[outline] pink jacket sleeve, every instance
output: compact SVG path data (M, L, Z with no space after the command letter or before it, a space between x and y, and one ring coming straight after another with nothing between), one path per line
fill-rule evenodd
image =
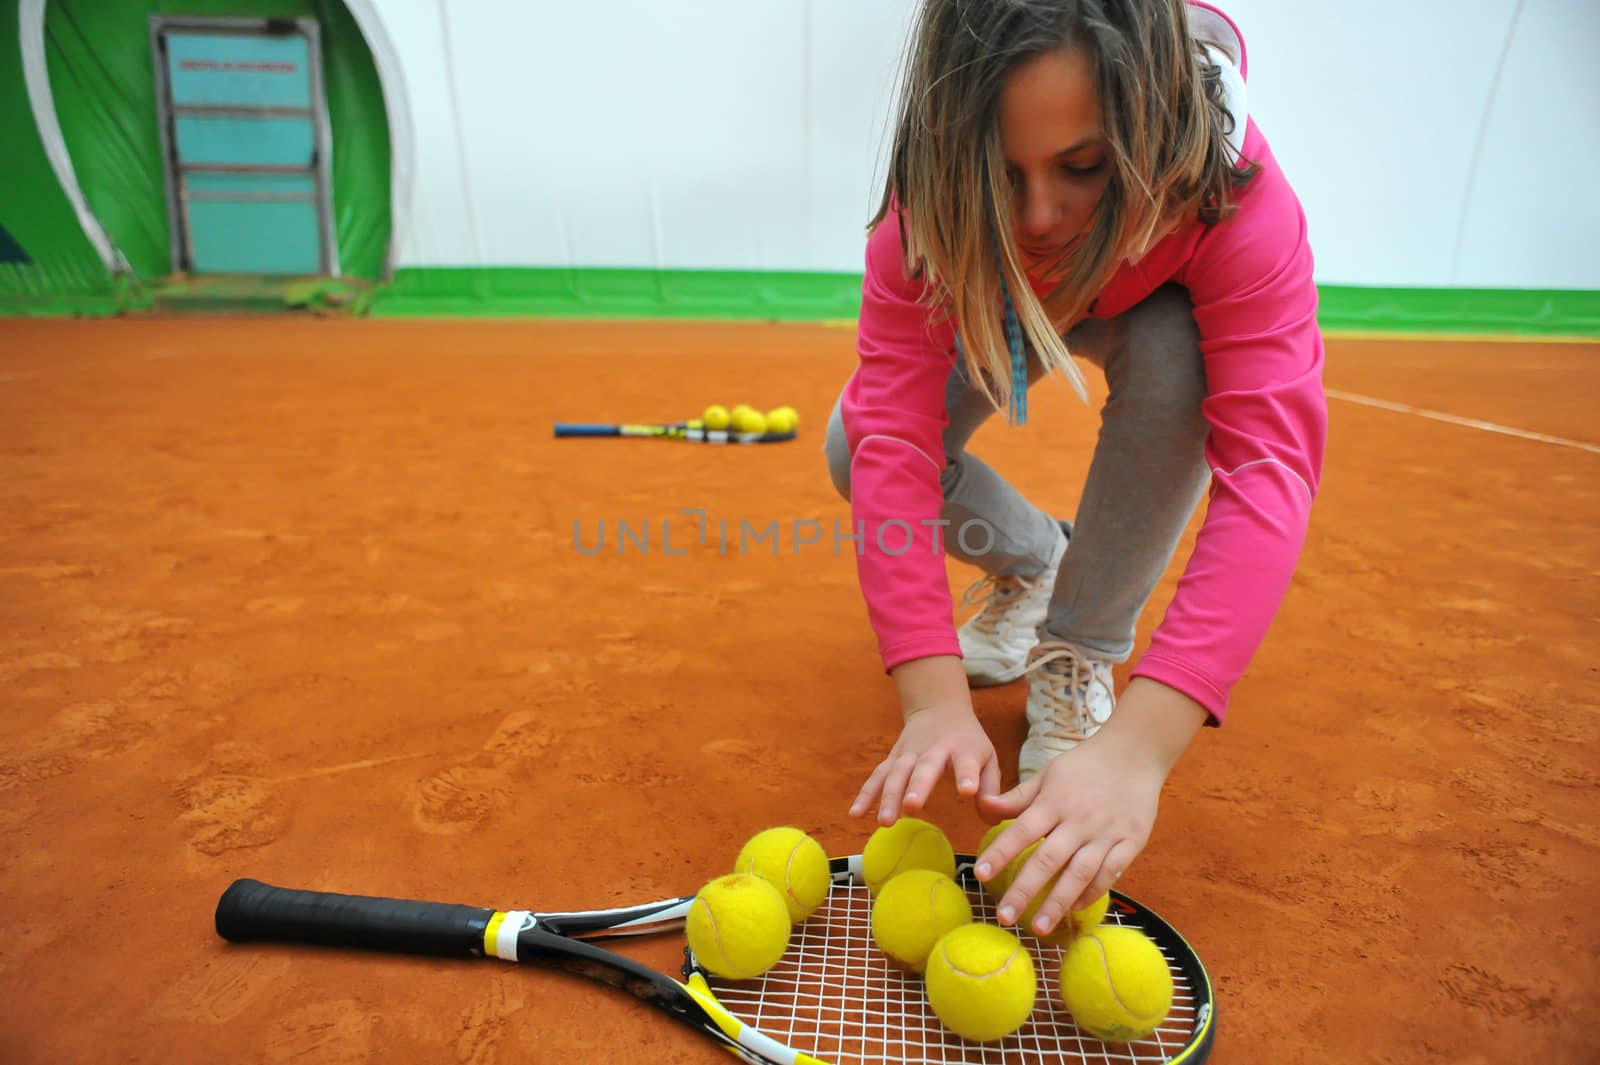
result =
M868 241L858 333L859 366L842 393L841 416L851 456L851 506L859 582L886 671L907 660L936 655L959 655L939 521L944 497L939 479L946 461L942 438L947 422L944 390L955 360L953 324L920 300L924 284L906 276L901 249L899 215L892 213L876 228Z
M1211 428L1204 451L1212 472L1211 497L1196 545L1165 616L1132 674L1162 681L1202 703L1220 724L1233 686L1260 645L1288 587L1304 541L1312 502L1318 489L1326 437L1326 402L1322 384L1323 350L1305 219L1295 196L1258 135L1247 141L1245 155L1263 164L1234 217L1207 232L1177 279L1189 289L1200 334L1209 391L1202 408Z

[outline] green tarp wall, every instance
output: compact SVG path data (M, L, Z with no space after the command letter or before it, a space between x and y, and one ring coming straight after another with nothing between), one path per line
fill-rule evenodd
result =
M0 195L0 227L11 239L0 238L0 311L50 314L107 312L148 303L148 287L173 272L148 20L150 15L270 18L313 17L319 21L326 95L333 136L333 208L340 265L343 275L377 281L383 275L390 232L390 148L381 85L369 51L350 13L335 0L49 0L45 16L46 65L59 123L85 200L130 268L130 276L112 277L85 236L46 156L29 105L23 74L16 6L0 6L0 132L3 142L4 193Z

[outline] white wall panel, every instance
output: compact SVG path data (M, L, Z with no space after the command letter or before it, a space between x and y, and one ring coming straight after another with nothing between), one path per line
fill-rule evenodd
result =
M1479 154L1450 283L1470 287L1600 288L1600 71L1600 3L1595 0L1527 0L1516 24Z
M865 221L879 197L895 82L914 0L707 0L675 5L633 0L587 5L499 0L377 0L407 71L416 130L415 225L403 265L609 266L760 270L859 271ZM1321 282L1363 285L1600 288L1600 208L1591 192L1600 160L1600 16L1597 0L1344 0L1336 5L1227 0L1250 48L1250 108L1306 206Z
M477 263L464 191L464 174L457 146L457 128L451 102L449 69L437 0L375 0L374 4L386 24L389 38L404 68L412 115L413 151L410 217L395 223L407 230L397 245L399 266L469 266Z
M1345 0L1336 6L1280 3L1276 0L1235 0L1224 5L1241 25L1250 51L1250 108L1305 207L1320 280L1326 283L1431 286L1449 284L1455 235L1464 203L1474 142L1515 0Z

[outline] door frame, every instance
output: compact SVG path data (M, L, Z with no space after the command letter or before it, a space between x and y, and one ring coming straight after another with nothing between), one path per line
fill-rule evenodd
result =
M172 126L175 108L172 103L169 70L163 35L169 31L195 30L211 34L256 37L281 35L289 27L307 39L315 158L311 171L316 183L315 203L319 230L319 276L340 277L337 242L333 227L331 158L332 152L331 124L326 103L320 44L320 27L316 19L308 16L276 19L217 17L192 17L151 14L148 18L169 224L169 246L173 273L193 273L194 256L186 209L179 191L180 184Z

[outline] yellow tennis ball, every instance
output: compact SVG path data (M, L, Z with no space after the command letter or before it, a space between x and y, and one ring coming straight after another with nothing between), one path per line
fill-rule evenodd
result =
M955 860L953 848L943 831L927 821L903 816L892 826L880 827L873 832L864 849L862 859L862 872L870 893L875 896L881 887L895 875L913 868L930 869L941 873L953 880L955 876Z
M1064 948L1074 937L1100 924L1109 908L1109 893L1082 910L1070 912L1068 916L1062 919L1051 932L1038 938ZM1033 935L1032 923L1042 905L1059 880L1059 874L1042 886L1017 918L1017 927ZM999 890L1001 895L1007 890L1024 864L1032 855L1039 845L1036 841L1014 858L995 879L1005 879L1006 887Z
M872 909L871 926L874 943L897 966L919 973L924 971L929 953L944 934L973 920L972 908L965 891L943 873L928 869L912 869L894 876L878 892Z
M1130 1042L1145 1038L1155 1030L1172 1006L1173 988L1171 972L1161 951L1143 932L1127 926L1107 925L1092 929L1074 940L1062 956L1060 976L1061 999L1079 1027L1103 1041Z
M767 415L769 422L774 415L778 415L791 424L791 428L797 428L800 421L798 413L794 406L784 405L768 410Z
M791 408L777 408L768 412L765 417L768 432L778 433L789 433L795 431L797 420Z
M984 923L971 923L955 929L937 941L926 966L926 987L930 1005L944 1026L964 1038L979 1042L995 1042L1018 1030L1030 1017L1037 997L1037 980L1032 958L1017 936L1002 928Z
M711 880L697 894L686 916L686 937L697 960L708 972L730 979L748 979L764 973L775 965L787 949L791 927L784 899L772 885L759 877L743 874L731 874Z
M751 410L746 413L743 431L749 433L761 434L767 432L767 426L765 416L759 411Z
M773 827L758 833L747 842L738 855L734 871L760 877L776 887L784 898L790 921L797 924L811 915L827 895L831 882L828 858L820 844L797 827Z
M1085 908L1071 913L1072 928L1071 935L1076 936L1084 934L1099 926L1104 920L1109 910L1111 898L1108 892Z
M714 404L706 408L703 414L703 421L706 429L721 430L728 428L731 419L730 412L723 406Z
M1003 865L989 881L983 884L983 890L998 902L1010 886L1012 864ZM1001 833L1014 822L1014 819L1005 819L987 830L981 838L977 853L980 857Z

